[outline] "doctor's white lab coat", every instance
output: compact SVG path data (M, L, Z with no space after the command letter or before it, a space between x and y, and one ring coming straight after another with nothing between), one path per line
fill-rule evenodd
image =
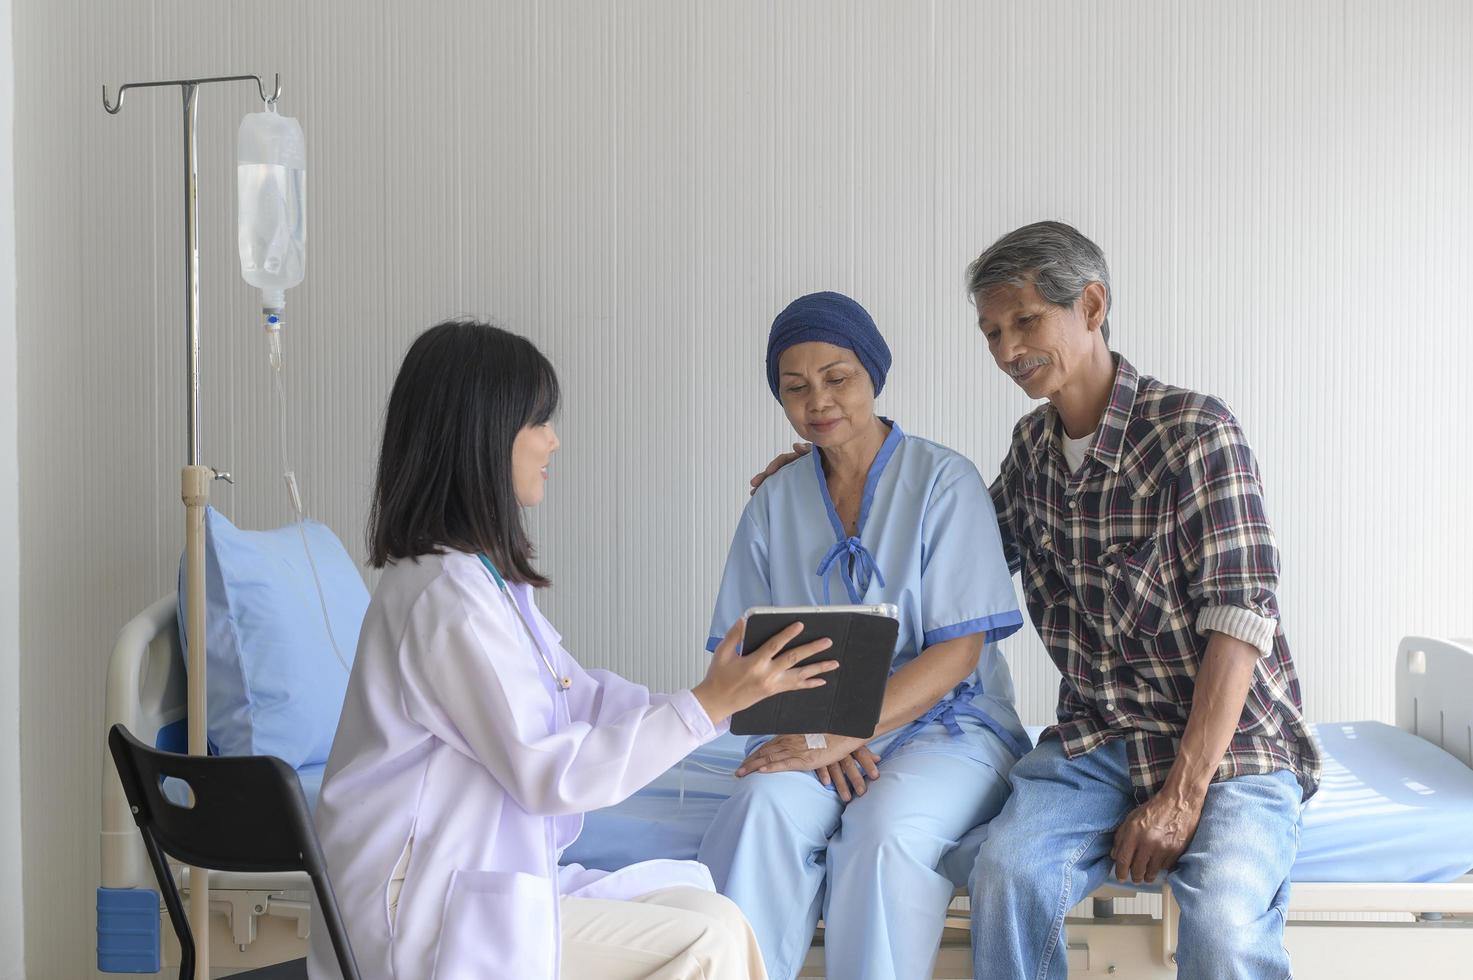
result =
M558 689L516 615L513 598L502 592L476 556L452 552L398 563L386 569L367 612L341 718L323 781L316 822L338 902L364 980L539 980L559 975L559 895L625 899L676 884L711 888L710 874L696 862L651 861L608 874L575 866L558 868L559 855L581 831L583 812L622 801L718 732L689 690L665 697L603 671L583 671L561 647L559 636L535 608L528 587L512 585L559 676L572 678L566 694ZM340 976L324 923L314 918L308 973L316 980ZM407 854L396 917L389 915L389 882Z

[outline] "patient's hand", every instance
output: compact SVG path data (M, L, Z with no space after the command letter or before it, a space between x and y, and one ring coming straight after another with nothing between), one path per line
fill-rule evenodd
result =
M832 786L843 802L848 803L852 798L865 794L865 779L878 779L880 774L878 769L879 757L866 746L862 746L847 757L814 772L825 786Z
M751 489L750 494L754 494L764 481L783 467L811 451L811 445L807 443L794 443L792 452L782 454L774 458L762 472L751 478Z
M848 802L852 796L863 795L865 778L879 778L878 758L869 751L863 739L826 734L827 747L819 749L809 748L804 735L784 735L775 737L762 745L747 758L736 771L738 778L753 773L793 771L813 771L825 785L833 785L843 801Z
M1157 875L1172 868L1189 845L1200 821L1203 801L1186 799L1162 792L1154 796L1131 812L1115 831L1111 856L1115 863L1115 875L1120 882L1154 883Z

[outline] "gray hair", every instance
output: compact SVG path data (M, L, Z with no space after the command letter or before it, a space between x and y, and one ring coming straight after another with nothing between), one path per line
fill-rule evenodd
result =
M968 266L968 292L974 296L1000 285L1022 286L1032 283L1045 301L1071 308L1090 282L1101 282L1106 292L1106 314L1101 330L1105 343L1109 342L1108 314L1113 300L1109 272L1104 255L1096 245L1072 226L1056 221L1040 221L1014 230L996 241Z

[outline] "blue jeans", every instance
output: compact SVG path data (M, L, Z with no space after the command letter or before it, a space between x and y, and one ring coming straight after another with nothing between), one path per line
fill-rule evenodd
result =
M1064 930L1065 913L1114 873L1110 853L1115 829L1135 806L1124 740L1114 740L1079 758L1068 760L1058 740L1048 739L1018 762L1011 772L1012 796L989 826L970 879L975 977L1059 980L1067 976ZM1283 771L1216 782L1209 788L1195 837L1167 878L1181 910L1177 966L1180 980L1279 980L1290 975L1289 957L1282 943L1291 867L1297 851L1301 788L1292 773Z

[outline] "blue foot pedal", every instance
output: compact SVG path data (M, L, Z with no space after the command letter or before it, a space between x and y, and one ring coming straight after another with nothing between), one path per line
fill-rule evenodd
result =
M158 973L161 968L160 925L160 894L154 890L130 888L117 889L97 888L97 966L99 971L111 973Z

